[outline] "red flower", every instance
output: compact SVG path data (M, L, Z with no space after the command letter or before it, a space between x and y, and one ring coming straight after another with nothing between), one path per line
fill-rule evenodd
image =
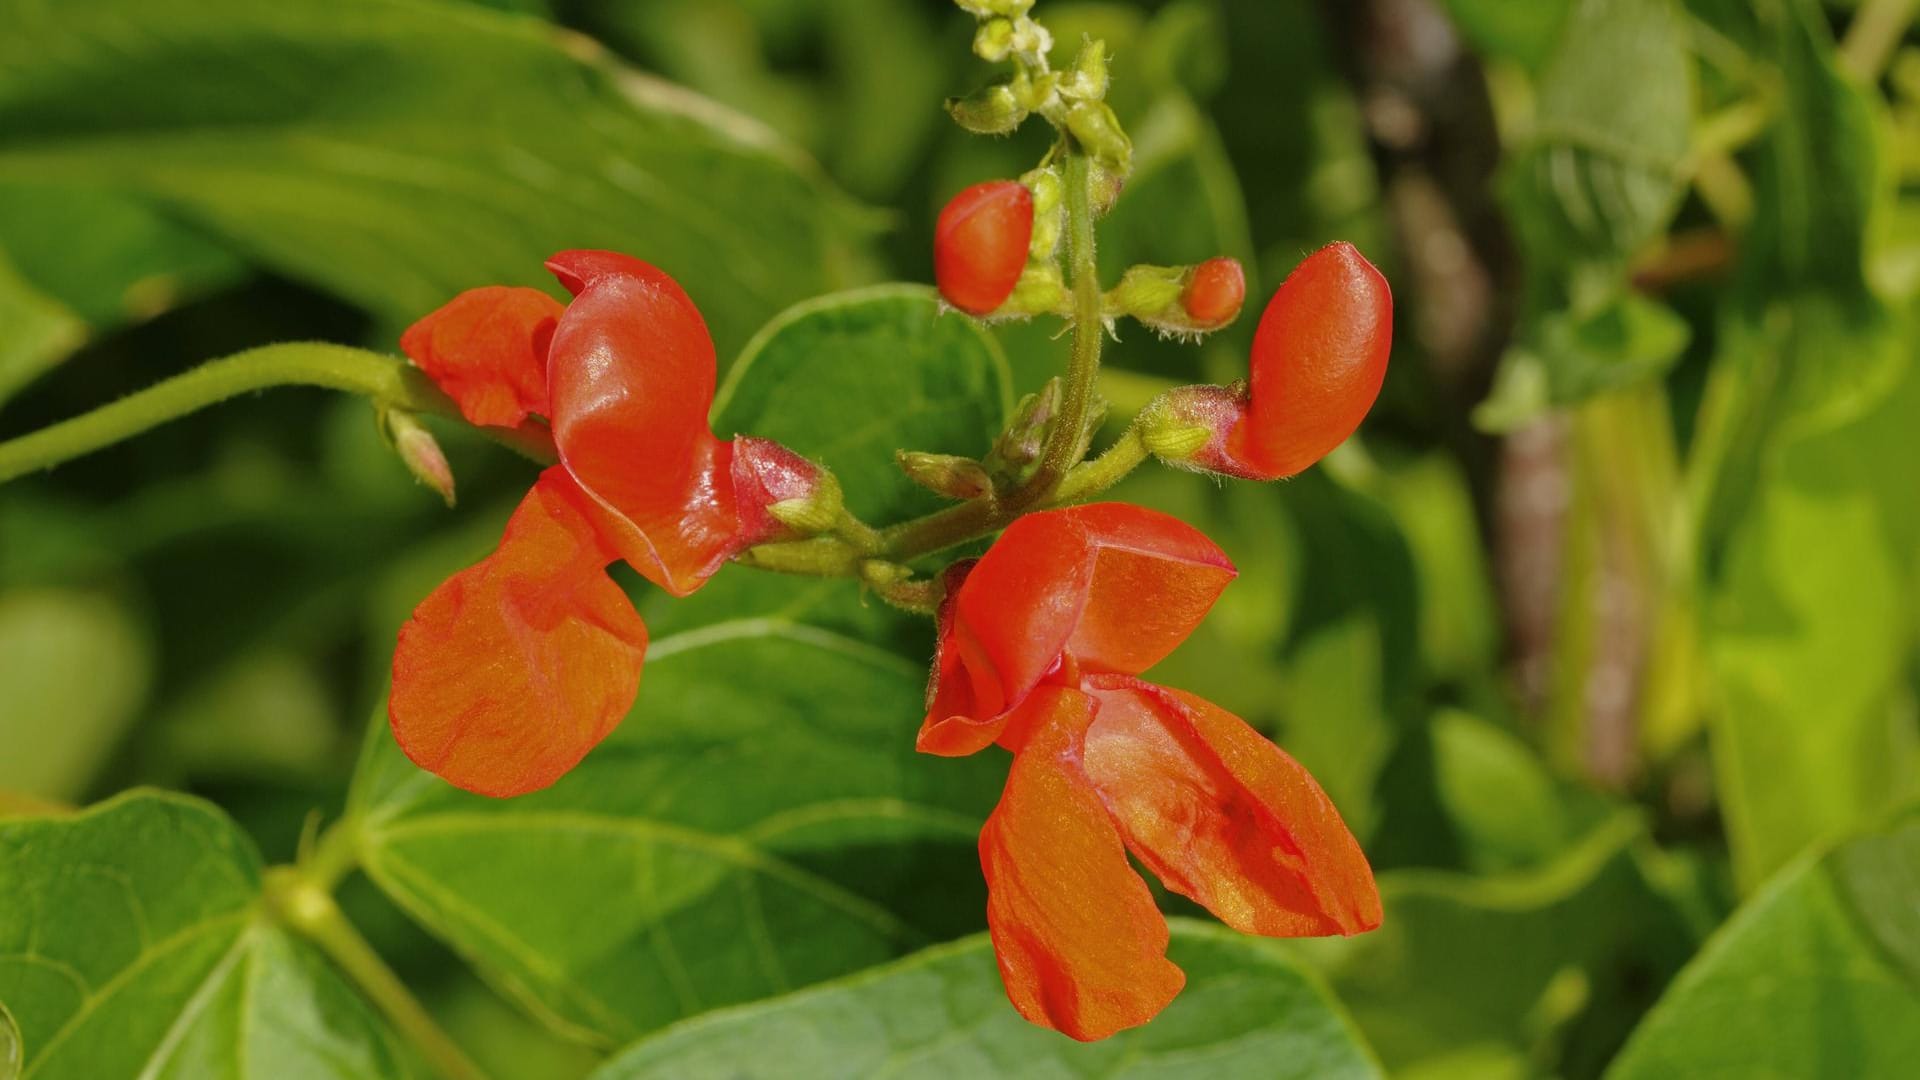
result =
M1183 986L1185 976L1164 956L1169 934L1145 884L1127 863L1130 851L1169 888L1198 901L1235 929L1270 936L1353 934L1378 926L1381 910L1370 867L1333 805L1303 768L1237 717L1201 699L1137 679L1190 633L1236 573L1224 554L1199 532L1171 517L1125 504L1099 504L1027 515L1015 523L974 567L959 571L942 614L938 659L919 747L937 754L967 755L995 741L1015 753L1005 792L979 838L982 866L990 889L989 924L1006 989L1022 1016L1087 1041L1151 1020Z
M566 308L536 290L496 287L467 291L408 330L401 347L476 423L513 425L532 412L549 416L561 464L545 470L513 516L495 553L450 578L425 599L399 633L388 713L396 739L413 761L467 790L500 797L538 790L565 774L627 714L637 693L647 638L643 622L605 568L619 559L676 596L693 592L734 553L782 533L767 508L775 502L810 497L821 474L815 466L770 441L748 437L722 442L707 427L716 378L714 348L698 310L670 276L641 261L609 252L569 251L547 263L575 298Z
M1251 350L1249 383L1232 387L1200 386L1176 388L1163 398L1153 422L1169 435L1188 429L1198 434L1192 449L1176 440L1177 453L1161 455L1172 464L1249 479L1270 480L1296 475L1344 442L1367 414L1382 388L1391 349L1393 300L1386 279L1349 243L1334 243L1304 259L1273 296L1260 321Z

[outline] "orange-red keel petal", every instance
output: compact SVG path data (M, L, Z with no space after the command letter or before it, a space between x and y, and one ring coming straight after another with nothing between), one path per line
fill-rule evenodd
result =
M1030 704L1050 713L1015 758L1002 799L980 834L980 854L989 890L988 922L1002 977L1011 1000L1023 1017L1084 1041L1102 1038L1152 1019L1184 986L1184 974L1165 957L1169 933L1146 885L1132 869L1104 805L1079 766L1080 743L1094 705L1079 691L1049 687L1038 692Z
M464 789L498 798L545 788L568 771L625 717L637 694L648 633L626 595L604 571L616 556L598 537L583 496L563 468L548 468L511 518L496 552L446 581L421 603L399 634L388 713L396 741L414 762Z
M412 325L400 338L401 350L458 405L464 417L474 425L517 426L530 413L547 414L546 362L549 343L564 306L544 293L532 288L493 286L468 290Z
M1196 696L1111 676L1090 681L1099 710L1086 735L1084 760L1087 776L1096 785L1130 849L1170 888L1203 904L1231 927L1249 933L1286 937L1358 933L1378 926L1381 916L1379 896L1366 858L1329 799L1302 766L1234 715Z

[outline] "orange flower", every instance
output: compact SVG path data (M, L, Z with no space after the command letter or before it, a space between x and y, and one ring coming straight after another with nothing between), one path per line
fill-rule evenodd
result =
M1137 679L1191 632L1236 573L1224 554L1198 531L1168 516L1124 504L1098 504L1029 515L1014 523L977 564L957 575L942 613L939 654L919 747L934 754L967 755L995 741L1015 754L1006 789L979 840L990 895L988 921L1009 997L1024 1017L1082 1040L1099 1039L1153 1018L1184 985L1184 975L1165 958L1168 931L1145 884L1127 862L1129 850L1169 888L1199 902L1236 930L1271 936L1349 935L1377 927L1382 913L1367 859L1326 796L1301 766L1235 716L1197 697Z
M504 797L538 790L564 775L626 715L637 694L647 636L643 622L605 568L619 559L676 596L693 592L739 550L783 534L767 507L813 496L821 470L774 442L745 436L722 442L707 426L715 383L715 349L697 309L670 276L641 261L609 252L569 251L547 264L576 298L565 307L534 289L490 287L464 293L405 332L401 348L478 424L515 425L532 412L549 416L561 464L545 470L516 511L495 553L447 580L422 602L400 632L388 713L397 741L413 761L467 790Z

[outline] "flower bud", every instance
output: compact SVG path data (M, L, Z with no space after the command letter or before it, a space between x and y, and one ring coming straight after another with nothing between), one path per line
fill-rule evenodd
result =
M1167 465L1192 471L1213 472L1245 478L1258 478L1233 462L1225 450L1232 430L1246 416L1247 404L1243 388L1208 385L1183 386L1163 393L1142 410L1135 422L1149 451Z
M1017 16L1026 14L1032 7L1035 0L956 0L957 7L978 18L990 18L996 16Z
M965 98L950 98L944 103L948 112L960 126L975 134L1000 135L1012 133L1027 117L1027 111L1020 103L1015 93L1006 83L988 85Z
M1101 40L1089 39L1084 44L1060 88L1064 96L1090 102L1103 100L1110 84L1105 42Z
M1015 30L1013 22L1006 18L992 18L980 25L974 39L973 50L976 55L987 62L996 63L1006 60L1014 48Z
M1008 179L974 185L955 196L940 213L935 230L935 278L942 296L955 307L972 315L986 315L1002 305L1014 291L1026 266L1034 224L1032 195L1025 186Z
M1003 479L1016 479L1026 467L1037 461L1044 445L1047 427L1058 411L1062 388L1060 379L1056 376L1043 385L1041 389L1022 398L1016 407L1009 425L998 438L984 461L991 473Z
M841 486L831 472L771 440L742 435L734 440L733 477L742 548L790 534L810 536L828 531L838 523L844 504Z
M1068 109L1066 121L1069 132L1093 158L1096 163L1123 180L1131 168L1132 145L1111 107L1103 101L1079 101Z
M984 466L974 459L946 454L906 451L898 451L896 455L896 462L908 478L918 485L944 497L960 501L969 501L989 494L993 488L992 480Z
M1237 260L1221 256L1191 267L1134 266L1106 296L1106 309L1110 315L1127 315L1165 335L1198 335L1218 330L1236 318L1244 299L1244 275Z
M1206 331L1218 329L1232 322L1238 315L1244 303L1246 289L1244 272L1238 260L1224 256L1210 259L1192 268L1180 299L1182 310L1197 330Z
M413 414L400 409L388 409L382 418L385 429L395 450L412 475L439 495L450 509L455 505L455 481L444 453L434 437Z

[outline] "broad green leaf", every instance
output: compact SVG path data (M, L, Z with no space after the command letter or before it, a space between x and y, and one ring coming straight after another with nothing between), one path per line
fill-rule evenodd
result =
M978 928L985 904L974 851L978 827L997 796L1006 766L992 753L956 762L914 753L931 643L927 628L861 603L852 582L791 580L734 569L685 602L650 595L644 607L653 636L635 713L574 772L547 791L502 803L460 793L408 764L377 721L352 796L363 827L365 867L382 889L519 1003L571 1037L613 1046L686 1015L815 983ZM856 510L895 515L922 504L890 465L891 450L907 445L978 451L992 438L1004 410L1005 374L991 343L966 319L942 315L924 290L886 289L811 303L780 317L749 351L718 407L719 427L771 436L836 468Z
M327 4L266 4L229 0L174 5L118 0L50 7L28 0L9 0L1 6L0 181L101 190L146 202L223 240L255 261L349 299L396 325L411 320L465 287L496 282L547 285L541 260L562 247L602 247L633 252L673 273L703 308L724 352L776 309L829 286L853 252L861 226L814 168L766 130L703 99L611 63L593 44L530 19L432 0L348 0Z
M180 796L136 792L70 818L0 820L0 995L19 1022L28 1080L86 1080L137 1076L183 1080L269 1076L317 1080L405 1076L410 1072L387 1030L321 957L277 928L262 915L260 862L250 843L224 815L205 803Z
M1893 463L1913 460L1919 448L1912 421L1920 412L1920 369L1911 369L1892 395L1855 423L1775 445L1758 466L1759 488L1729 541L1723 571L1715 583L1709 652L1720 688L1711 728L1718 784L1736 867L1745 885L1757 884L1810 843L1849 832L1920 786L1920 755L1903 702L1906 675L1919 629L1910 601L1920 540L1911 476Z
M23 279L4 253L0 250L0 329L0 375L0 406L26 384L65 358L82 343L86 328L71 311Z
M1803 860L1781 872L1743 906L1678 977L1607 1074L1609 1080L1667 1077L1887 1077L1907 1075L1920 1055L1920 973L1914 950L1920 931L1914 900L1920 879L1920 817L1910 814L1890 825L1842 845L1821 860Z
M156 315L191 297L234 282L246 272L243 263L217 240L129 196L88 188L10 184L0 189L0 245L17 264L22 275L98 331Z
M1126 1080L1258 1076L1273 1080L1378 1077L1381 1069L1324 987L1269 944L1209 925L1176 919L1170 956L1187 972L1187 987L1163 1013L1147 1025L1097 1043L1083 1044L1025 1022L1008 1004L988 941L982 936L927 950L893 965L785 998L702 1017L643 1040L604 1066L592 1080L758 1080L819 1080L855 1076L1100 1076Z
M892 285L823 297L788 310L755 336L732 367L713 409L718 434L749 433L794 447L833 470L844 487L849 508L874 524L890 523L940 508L941 500L908 481L892 461L895 451L906 449L977 456L984 453L1010 407L1008 373L998 345L976 320L943 310L935 292L924 286Z
M1591 261L1614 266L1662 229L1675 211L1682 189L1691 122L1691 86L1684 34L1670 0L1577 0L1563 27L1557 49L1538 80L1535 113L1507 180L1523 245L1537 265L1529 269L1536 277Z
M1530 327L1527 341L1515 346L1502 358L1495 388L1474 413L1474 423L1484 430L1502 432L1517 429L1549 409L1570 405L1664 375L1683 354L1692 336L1688 324L1669 307L1623 291L1592 312L1555 311L1540 316Z
M106 595L73 589L23 588L0 592L0 734L0 788L51 798L70 799L82 796L146 702L154 656L152 641L121 605Z
M1354 939L1296 942L1303 955L1316 962L1389 1068L1397 1071L1432 1066L1467 1054L1524 1067L1564 1041L1574 1057L1604 1056L1622 1039L1649 981L1657 986L1690 950L1690 942L1671 910L1648 887L1635 853L1645 833L1629 815L1604 823L1542 867L1484 877L1409 868L1380 875L1385 913L1381 929Z

